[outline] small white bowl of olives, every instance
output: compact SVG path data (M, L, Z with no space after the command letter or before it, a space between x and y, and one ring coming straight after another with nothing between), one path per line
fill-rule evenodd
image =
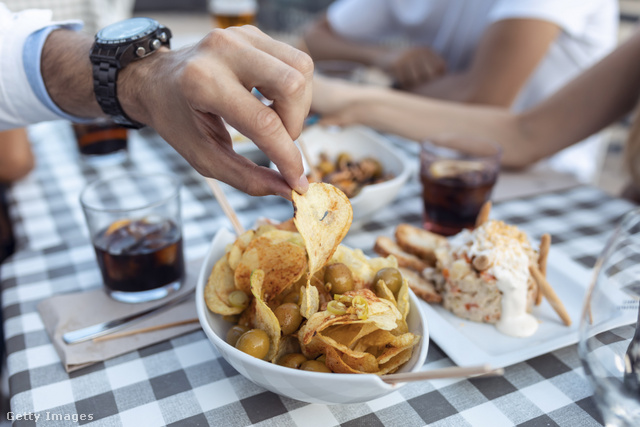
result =
M299 138L316 170L325 170L320 166L324 159L329 159L335 166L335 171L317 172L316 179L324 175L323 181L331 183L341 189L349 197L353 211L353 222L357 223L369 218L394 200L417 166L417 161L413 162L383 136L369 128L362 126L353 126L341 128L315 125L306 129ZM370 159L381 167L381 173L384 177L371 184L362 185L353 179L364 171L353 170L353 174L339 172L340 167L336 165L341 157L348 157L352 163L344 168L350 170ZM305 158L304 165L306 173L310 176L311 170ZM352 195L351 188L356 187ZM275 164L270 166L275 169Z
M221 315L213 313L207 308L204 298L204 289L215 262L223 256L227 245L234 242L236 235L223 228L215 236L200 271L196 291L196 303L198 318L205 333L219 354L242 375L250 381L275 393L294 399L311 403L330 404L347 404L364 402L381 397L403 386L403 383L391 385L384 383L377 374L344 374L317 372L310 370L294 369L269 362L252 356L227 343L227 334L234 324L224 319ZM415 295L410 291L410 302L411 308L407 320L409 331L422 337L419 345L415 347L411 359L396 372L415 372L420 371L426 359L429 340L429 336L426 318ZM295 365L300 364L295 361L290 361ZM258 336L256 342L260 340Z

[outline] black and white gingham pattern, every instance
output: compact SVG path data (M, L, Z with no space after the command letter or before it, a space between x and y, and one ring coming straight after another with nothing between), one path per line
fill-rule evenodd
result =
M171 172L182 176L184 185L182 196L186 255L188 261L203 256L215 231L230 224L200 178L172 149L153 134L131 133L131 164L106 171L79 164L71 132L65 122L35 126L31 131L38 163L37 171L10 191L11 213L16 223L19 251L0 269L12 412L40 415L40 421L18 420L16 426L88 424L98 426L222 425L335 426L411 426L430 425L481 426L536 425L588 426L601 424L574 345L507 368L504 377L467 380L446 380L412 383L382 398L361 404L329 406L305 404L270 393L243 378L223 360L201 331L195 332L97 364L69 375L65 372L35 308L38 302L54 294L100 287L100 278L77 198L82 187L93 178L133 168L138 170ZM590 268L616 223L632 206L587 186L570 190L499 203L494 208L492 216L520 226L535 240L547 231L553 235L555 245L585 268ZM402 190L396 202L352 228L344 243L370 253L376 235L391 235L398 222L421 223L420 186L415 176ZM247 228L263 215L282 221L292 215L291 204L277 197L253 198L225 186L229 199ZM453 365L437 345L431 344L425 369ZM600 335L603 345L612 345L633 334L633 328L625 327ZM76 424L63 417L77 418Z

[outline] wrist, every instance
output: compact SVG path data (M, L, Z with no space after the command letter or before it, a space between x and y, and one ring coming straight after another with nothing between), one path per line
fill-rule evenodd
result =
M156 103L153 100L154 88L162 85L156 78L162 73L157 72L163 67L171 52L168 48L162 47L155 54L143 59L134 61L118 73L117 85L118 89L117 97L120 104L126 115L133 120L143 124L152 126L152 119L151 110Z

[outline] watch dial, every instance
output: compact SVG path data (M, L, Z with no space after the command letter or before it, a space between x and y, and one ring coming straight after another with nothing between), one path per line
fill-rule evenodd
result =
M97 35L98 38L105 41L112 41L128 39L137 35L143 35L151 31L157 27L157 22L149 18L141 18L134 18L115 23L106 27L100 31Z

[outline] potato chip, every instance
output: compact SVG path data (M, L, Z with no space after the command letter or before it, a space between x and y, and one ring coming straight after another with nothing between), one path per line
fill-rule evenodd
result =
M333 372L338 373L349 373L358 374L363 372L353 368L346 363L342 358L342 353L331 347L327 347L326 352L326 358L325 363L328 368Z
M348 321L350 317L349 315L336 316L326 311L322 311L314 314L308 320L300 329L298 335L300 342L303 347L311 342L311 339L319 332L336 323L344 320Z
M343 263L352 271L355 287L355 289L360 289L364 287L370 287L373 283L374 278L377 271L383 268L389 267L398 268L397 260L393 256L369 258L359 249L351 249L344 246L340 245L336 250L329 263Z
M410 360L412 355L413 349L409 348L404 350L397 355L388 362L384 364L380 365L380 370L375 374L379 375L383 375L393 373L397 371L400 367Z
M396 303L398 310L401 314L403 320L407 320L406 319L410 310L409 293L409 285L407 280L403 276L403 281L400 289L397 294Z
M227 259L230 267L234 270L236 269L241 259L243 253L255 235L255 232L252 230L248 230L237 238L227 251Z
M346 292L343 296L350 297L362 297L367 302L367 318L365 320L375 323L377 327L383 330L394 330L397 326L397 322L402 319L402 315L398 310L394 303L385 299L378 298L373 292L367 289L360 289L362 290ZM352 306L348 312L359 315L359 308ZM362 318L361 314L358 318Z
M326 264L333 254L341 241L346 235L352 222L353 214L351 204L345 194L334 186L324 183L311 183L307 192L303 196L293 190L292 195L294 210L294 222L305 243L309 261L309 274L312 275Z
M397 306L396 298L393 294L393 292L389 289L384 280L379 280L375 285L375 292L378 297L381 298L388 300L392 302Z
M362 355L356 354L352 351L348 351L342 353L341 357L345 364L352 368L361 373L376 373L379 369L379 364L376 359L372 354L368 353L362 353Z
M255 327L266 332L269 337L270 343L270 347L269 351L265 357L265 360L272 360L277 354L279 347L281 335L281 329L277 318L271 309L267 305L262 298L263 290L266 274L261 270L255 270L251 276L251 282L250 289L254 297L255 313L254 323Z
M320 301L318 289L312 285L307 285L301 288L300 307L300 313L304 318L308 319L319 310Z
M323 332L323 336L330 338L350 348L360 339L365 336L378 329L374 323L360 323L358 324L348 323L346 324L336 325L325 329Z
M304 248L291 242L273 240L266 234L252 240L247 247L234 273L236 288L249 293L251 273L259 269L265 273L265 278L261 296L265 301L269 301L279 295L300 278L306 270L307 266L306 254Z
M234 307L229 304L228 299L228 295L236 289L233 272L229 266L226 257L222 257L214 266L210 275L206 286L204 292L205 301L208 307L212 312L223 315L232 315L242 313L243 307Z
M280 359L284 356L288 354L297 353L301 352L300 344L296 336L292 335L288 335L281 338L276 354L272 360L274 363L278 363Z

